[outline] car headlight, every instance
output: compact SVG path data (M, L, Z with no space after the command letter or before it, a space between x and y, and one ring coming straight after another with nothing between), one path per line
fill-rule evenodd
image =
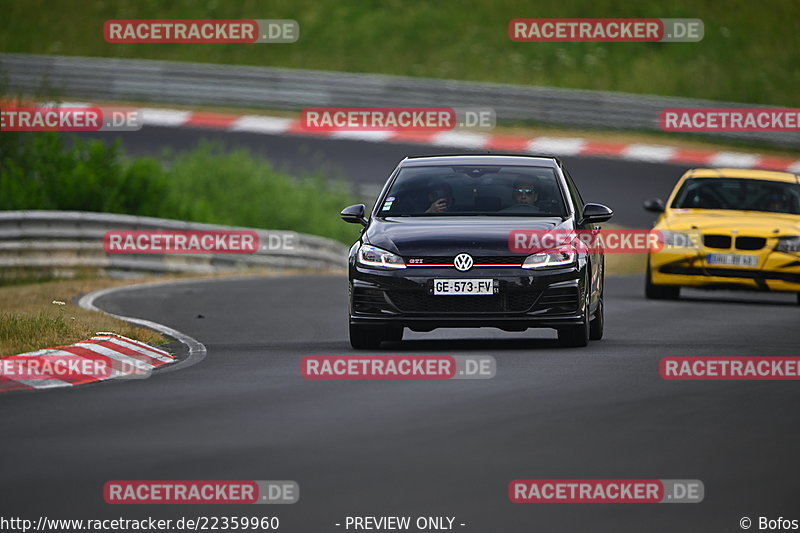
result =
M360 247L357 256L357 261L360 265L372 268L387 269L402 269L406 268L403 258L393 253L374 246L365 244Z
M554 252L542 252L529 255L522 264L522 268L531 269L570 265L575 262L576 252L570 252L556 251Z
M775 248L776 251L787 252L787 253L792 252L796 253L800 251L800 236L787 236L785 237L779 237L778 243Z
M695 236L692 234L683 233L666 230L657 230L658 237L658 241L665 246L673 247L692 248L696 248L697 244L695 241Z

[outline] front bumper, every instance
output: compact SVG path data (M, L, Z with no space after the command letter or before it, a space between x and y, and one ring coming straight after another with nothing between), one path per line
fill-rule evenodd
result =
M759 256L757 266L753 268L715 265L709 265L706 260L707 253L719 253L720 250L702 248L698 251L669 251L665 250L650 254L650 271L652 283L656 285L668 285L707 288L733 288L766 291L793 292L800 292L800 255L765 250L750 254Z
M482 268L463 273L450 268L411 268L394 271L379 271L351 266L350 277L350 322L354 324L393 325L424 331L442 327L494 327L515 331L533 327L556 327L579 324L583 320L581 301L586 289L584 285L585 268L571 267L538 271L519 268ZM436 296L432 295L434 279L458 279L495 279L494 295L458 295Z

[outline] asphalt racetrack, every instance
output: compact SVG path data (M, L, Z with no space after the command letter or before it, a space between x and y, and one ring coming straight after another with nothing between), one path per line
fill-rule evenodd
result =
M402 343L385 344L379 354L494 355L498 374L491 380L307 380L300 375L300 359L307 355L354 354L347 340L347 278L339 276L218 280L184 283L119 292L98 299L95 305L112 313L149 319L172 327L206 344L208 355L201 363L173 372L156 372L151 379L9 395L2 399L2 506L4 516L71 518L239 516L278 515L282 532L340 532L346 516L455 516L455 531L488 533L557 532L740 531L740 517L800 518L798 382L666 382L658 376L658 361L665 356L797 356L800 333L795 295L689 291L678 302L645 301L640 276L606 279L606 338L585 348L558 349L553 331L441 330L426 334L408 333ZM102 501L103 482L128 479L297 480L301 500L292 506L111 506ZM698 504L512 504L507 495L508 482L518 478L700 479L705 485L705 500ZM587 200L606 203L619 212L618 222L648 228L650 217L641 210L641 198L666 194L681 172L679 167L606 160L564 158ZM274 146L302 142L359 182L380 183L403 154L449 151L422 147L257 136L265 154L282 153L277 163L296 169L295 151ZM155 149L168 132L150 127L122 140L128 150ZM188 145L206 132L169 130L169 138Z

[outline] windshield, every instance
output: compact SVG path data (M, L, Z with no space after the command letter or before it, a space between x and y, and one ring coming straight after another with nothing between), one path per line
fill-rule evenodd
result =
M795 214L800 214L800 185L786 182L731 178L695 178L686 181L678 192L671 207L676 208L737 210L745 210Z
M401 170L379 208L377 214L382 217L401 216L458 216L473 215L496 216L566 216L567 211L555 171L546 167L485 165L487 166L438 166L405 168Z

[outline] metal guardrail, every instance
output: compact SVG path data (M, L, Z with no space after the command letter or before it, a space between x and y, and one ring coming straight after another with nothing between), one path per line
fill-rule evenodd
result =
M49 276L69 276L82 269L100 270L110 275L123 275L127 273L213 273L239 271L263 268L341 269L346 267L347 246L326 238L289 231L266 230L195 223L149 217L87 212L30 210L26 211L0 211L0 278L6 272L24 270L36 275ZM251 230L257 233L262 244L267 243L267 250L261 249L254 254L165 254L161 255L141 254L107 254L103 246L103 236L109 230ZM275 243L287 235L292 247L276 246L269 250L270 235Z
M663 108L767 107L745 104L682 98L635 95L622 93L444 80L369 74L360 74L267 67L255 67L144 60L10 54L0 54L0 77L5 74L10 90L32 94L44 87L52 87L63 97L114 100L127 100L191 105L234 106L290 110L314 106L413 106L494 107L498 120L524 120L569 127L609 128L659 131L659 114ZM714 136L796 147L800 145L800 133L755 133L718 133Z

